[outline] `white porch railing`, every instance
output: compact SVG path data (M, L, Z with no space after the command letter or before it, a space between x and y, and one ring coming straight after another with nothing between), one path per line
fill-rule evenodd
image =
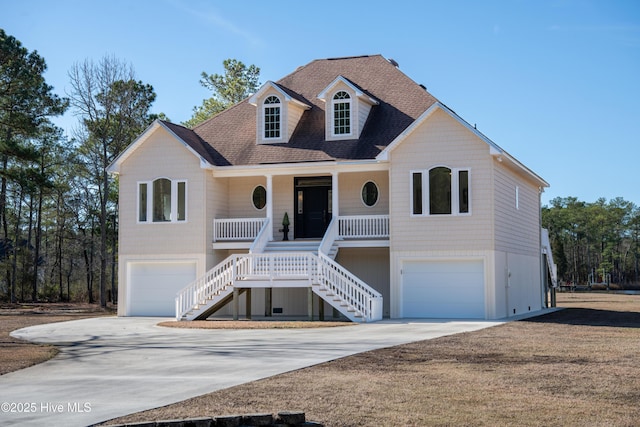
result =
M231 219L214 219L214 232L213 241L250 241L254 240L267 220L267 218L235 218Z
M389 215L353 215L351 216L341 216L333 218L325 236L325 241L328 236L334 240L343 239L389 238ZM231 219L214 219L214 232L213 241L253 241L260 235L262 235L261 230L266 230L267 223L271 220L267 218L235 218ZM253 242L257 245L266 244L267 241ZM264 238L268 239L269 233L265 233Z
M360 215L358 216L339 216L338 219L339 223L338 228L339 238L389 238L389 215Z
M281 280L304 279L309 280L309 286L315 278L317 267L317 257L311 252L279 252L275 253L261 253L241 254L237 255L237 259L246 261L236 263L237 268L235 274L235 283L239 280L251 280L268 281Z
M296 280L308 280L308 286L320 285L321 289L314 289L315 292L331 296L331 300L326 300L353 320L360 318L365 321L373 321L382 319L382 296L344 268L323 254L317 255L310 252L287 253L233 254L205 275L180 291L176 298L176 319L180 320L194 310L198 310L202 306L212 305L221 300L231 292L235 286L242 288L249 281L270 281L270 286L277 287L277 281Z

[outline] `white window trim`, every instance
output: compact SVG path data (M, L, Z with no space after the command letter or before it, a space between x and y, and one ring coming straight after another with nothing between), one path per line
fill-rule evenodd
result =
M369 179L364 182L360 189L360 200L364 207L368 208L372 208L376 206L378 203L380 199L380 188L376 181ZM375 203L371 205L367 205L364 200L362 196L362 192L365 186L365 185L370 182L375 185L378 194Z
M149 222L149 193L150 181L138 181L136 185L136 222L139 224L144 224ZM146 195L147 199L146 210L146 219L143 221L140 220L141 196L141 187L142 183L146 185Z
M172 179L162 176L149 181L137 181L136 220L137 224L180 224L187 223L189 218L188 211L188 181L184 179ZM171 183L171 214L170 212L171 221L153 221L153 183L160 179L168 179ZM178 183L185 183L185 220L178 220ZM147 221L140 221L140 184L146 184L147 188Z
M440 217L463 216L472 216L472 175L471 168L452 168L446 165L432 165L429 169L411 170L409 175L410 179L410 217ZM451 170L451 214L430 214L430 198L429 173L433 168L444 167ZM414 214L413 197L413 175L416 173L422 173L422 214ZM468 212L460 212L459 195L459 172L466 171L468 175Z
M354 134L354 94L347 90L343 89L340 89L333 92L331 99L330 119L331 133L332 138L337 139L349 139L346 137L352 137ZM347 103L348 100L349 108L349 133L345 133L335 134L335 105L339 103ZM343 99L334 99L335 95L340 92L346 92L349 96L349 100Z
M424 204L425 196L425 183L429 183L428 182L425 177L425 170L411 170L409 174L410 193L410 217L421 217L425 216L425 202ZM422 213L418 214L414 213L414 190L413 186L414 184L413 175L417 173L421 173L422 193Z
M515 188L515 209L518 210L520 209L520 197L519 186L516 185Z
M267 94L262 102L262 119L261 140L267 143L271 143L283 141L284 137L284 119L283 121L284 114L284 110L282 101L279 96L271 94ZM279 131L280 133L278 137L268 137L265 135L266 115L266 108L272 108L277 106L279 109ZM273 96L278 99L279 102L276 104L265 104L266 99Z

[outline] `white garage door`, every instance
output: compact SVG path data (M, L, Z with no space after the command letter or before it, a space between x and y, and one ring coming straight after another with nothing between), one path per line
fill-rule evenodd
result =
M465 261L453 260L451 261L407 261L403 263L402 280L402 295L403 317L408 318L485 318L484 299L484 275L483 260Z
M175 300L177 292L196 279L196 262L157 262L147 263L129 263L129 295L128 300L129 308L126 313L131 316L175 316Z

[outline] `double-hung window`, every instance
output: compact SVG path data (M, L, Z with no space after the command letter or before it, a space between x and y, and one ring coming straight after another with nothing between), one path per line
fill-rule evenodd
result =
M334 96L332 100L333 112L333 135L351 135L351 96L345 91L339 91Z
M163 222L182 222L186 221L186 181L182 180L172 180L165 178L159 178L153 181L141 182L138 183L138 222L145 223L152 222L156 223Z
M264 139L278 139L281 135L281 103L279 98L275 96L268 96L264 102Z
M439 215L465 215L470 214L470 185L468 169L452 169L445 166L437 166L427 170L411 171L410 183L411 199L411 216Z

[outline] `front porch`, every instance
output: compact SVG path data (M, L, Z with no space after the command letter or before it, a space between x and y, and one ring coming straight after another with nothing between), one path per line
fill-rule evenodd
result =
M389 215L349 215L347 216L338 216L335 230L328 228L325 234L331 232L333 239L338 247L389 247ZM251 249L262 228L271 223L270 218L233 218L229 219L214 219L212 249ZM284 235L281 231L276 239L271 238L267 241L284 240ZM294 238L293 240L307 240Z

